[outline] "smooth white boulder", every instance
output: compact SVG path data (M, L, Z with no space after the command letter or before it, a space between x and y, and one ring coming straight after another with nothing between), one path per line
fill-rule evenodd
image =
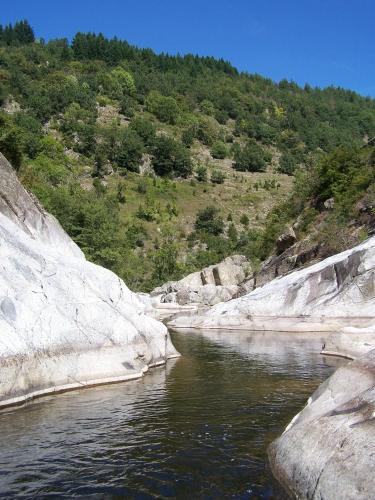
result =
M22 187L4 157L0 156L0 400L0 406L22 402L28 398L46 393L100 383L115 382L141 376L151 366L164 363L167 358L177 356L165 326L145 314L149 308L147 301L131 292L119 277L110 271L86 261L82 253L66 234L56 220L44 211Z
M305 408L295 417L281 437L271 444L269 451L270 462L275 475L293 497L304 499L320 499L333 500L340 499L367 500L374 497L375 487L375 477L372 473L375 454L375 349L367 354L340 368L313 394Z

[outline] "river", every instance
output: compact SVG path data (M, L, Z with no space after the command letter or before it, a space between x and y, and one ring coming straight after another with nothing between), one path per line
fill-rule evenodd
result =
M272 476L267 459L267 445L280 434L290 420L303 406L310 395L323 380L328 377L340 361L330 358L324 358L318 354L323 341L318 334L305 335L278 333L222 332L204 333L172 332L172 340L183 357L168 362L166 367L153 369L142 379L125 383L82 390L36 400L21 408L3 410L0 414L0 497L89 498L195 498L281 499L288 498Z

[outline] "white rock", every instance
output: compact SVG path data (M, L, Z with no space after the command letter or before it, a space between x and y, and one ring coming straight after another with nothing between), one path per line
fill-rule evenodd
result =
M344 499L367 500L374 497L375 487L375 477L372 473L375 451L374 415L375 405L375 349L362 357L337 370L327 381L322 384L309 400L304 410L293 419L282 436L271 445L269 452L270 459L274 473L294 498L323 498L329 500Z
M324 260L317 264L274 280L242 297L214 306L206 313L192 317L181 316L171 321L170 325L174 327L249 329L282 331L337 331L345 327L366 328L374 326L375 308L375 238L373 237L356 247Z
M82 253L66 234L54 218L47 214L22 187L4 157L0 157L0 406L21 402L30 397L56 391L100 383L124 380L141 376L149 367L164 362L167 358L177 355L164 325L144 314L151 308L151 301L142 296L138 299L114 273L86 261Z

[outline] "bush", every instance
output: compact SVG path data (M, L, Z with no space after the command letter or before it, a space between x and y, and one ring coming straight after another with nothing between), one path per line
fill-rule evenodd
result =
M196 170L196 177L199 183L200 182L207 182L207 169L205 166L201 165L202 166L198 166Z
M138 133L129 128L123 131L121 139L116 152L115 159L116 163L121 169L125 169L129 171L135 172L139 173L139 166L141 162L144 151L144 144Z
M22 154L20 134L19 131L14 128L5 131L5 133L0 133L0 151L6 158L11 164L15 170L19 170L22 162Z
M155 91L151 91L146 100L146 105L148 110L156 116L160 121L168 123L173 125L177 122L180 112L179 106L176 100L172 97L168 97L162 96L159 92Z
M213 206L209 206L204 209L199 211L196 218L195 225L195 229L198 231L203 231L213 235L218 235L222 233L224 229L224 223L222 219L219 215L219 209Z
M132 119L129 126L130 129L135 131L142 139L147 146L153 145L156 135L156 130L154 124L149 120L145 118L141 117L137 117Z
M292 175L294 173L296 166L296 162L293 156L289 153L283 153L281 157L280 158L278 170L280 172L288 175Z
M204 144L208 146L212 146L217 139L219 134L219 127L217 123L213 118L209 117L202 117L197 128L196 135L197 139Z
M240 219L240 223L246 227L248 226L250 221L249 220L249 216L248 218L247 214L242 214L244 215L241 215Z
M184 130L183 130L181 138L183 144L187 147L191 147L193 143L196 136L196 131L194 126L191 126Z
M244 148L239 148L235 150L234 157L235 162L234 169L241 171L245 171L258 172L265 171L266 167L266 160L269 159L269 155L265 154L264 150L255 142L248 142Z
M215 184L223 184L225 179L225 175L222 171L218 170L213 170L211 174L211 182Z
M222 159L226 158L228 154L228 150L226 144L221 141L216 141L213 145L211 151L212 156L216 159Z

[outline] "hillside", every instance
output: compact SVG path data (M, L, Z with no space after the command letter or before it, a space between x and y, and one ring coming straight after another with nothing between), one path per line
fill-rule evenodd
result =
M298 86L285 80L277 84L258 75L240 73L228 62L207 57L158 55L149 49L139 49L117 39L110 40L101 35L78 33L70 43L65 39L47 41L37 40L27 21L0 28L0 150L15 167L22 181L56 217L89 259L115 271L135 290L148 290L166 281L216 262L233 253L243 253L253 261L254 267L272 252L275 240L287 225L296 223L297 239L310 238L323 246L326 255L345 248L363 239L373 227L374 185L374 158L371 139L375 136L375 102L354 92L332 87L324 89Z

